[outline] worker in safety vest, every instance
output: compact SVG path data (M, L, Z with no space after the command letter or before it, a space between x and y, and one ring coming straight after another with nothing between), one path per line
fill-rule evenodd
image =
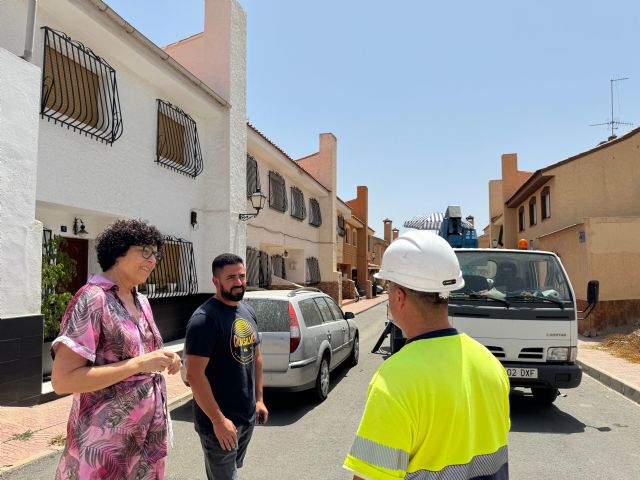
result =
M402 329L407 339L406 345L382 364L370 382L367 401L355 439L343 466L354 473L354 479L508 479L508 459L507 436L510 427L509 410L509 380L503 366L483 345L452 327L448 320L448 293L465 285L455 252L443 238L426 231L410 231L394 241L385 252L377 278L388 281L389 314L393 322Z

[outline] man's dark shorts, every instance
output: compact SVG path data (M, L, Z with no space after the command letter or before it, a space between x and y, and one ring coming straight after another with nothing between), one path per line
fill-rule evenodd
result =
M223 450L220 445L214 433L207 434L199 432L200 439L205 457L205 466L208 480L237 480L237 469L242 467L247 448L253 432L254 425L242 425L236 427L237 431L238 445L232 450Z

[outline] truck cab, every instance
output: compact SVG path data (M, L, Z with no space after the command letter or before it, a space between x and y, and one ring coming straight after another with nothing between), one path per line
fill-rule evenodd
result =
M577 327L578 313L573 288L559 258L552 252L525 250L491 249L455 249L465 281L464 287L449 294L449 320L454 327L472 337L487 347L505 367L512 386L530 388L535 399L540 403L550 404L557 398L559 388L575 388L581 383L582 372L577 363ZM392 352L402 344L400 328L395 327L391 332ZM591 281L588 288L590 305L597 302L597 282Z

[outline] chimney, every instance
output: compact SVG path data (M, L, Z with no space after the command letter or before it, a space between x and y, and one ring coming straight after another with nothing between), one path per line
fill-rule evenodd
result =
M386 242L390 244L392 240L392 221L389 219L385 219L383 220L384 226L384 239Z
M204 0L204 31L165 47L165 51L200 79L225 100L235 106L240 102L244 102L246 77L246 16L237 0Z
M397 228L393 228L392 231L392 241L397 239L399 235L399 229Z

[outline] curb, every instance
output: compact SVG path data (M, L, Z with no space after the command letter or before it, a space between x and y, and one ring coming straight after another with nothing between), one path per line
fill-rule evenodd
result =
M389 300L387 299L384 300L379 302L371 305L361 310L356 313L354 313L354 315L358 315L367 311L373 308L383 304ZM351 310L346 310L343 308L344 311L349 311Z
M168 410L172 410L180 407L186 404L192 400L193 396L192 391L190 390L172 399L168 399L167 406Z
M596 380L634 402L640 404L640 388L634 385L628 383L604 371L599 369L585 361L578 359L577 362L582 368L584 372Z
M377 303L366 308L360 311L356 315L363 313L373 308L383 304L384 303L389 300L384 300L384 301Z

